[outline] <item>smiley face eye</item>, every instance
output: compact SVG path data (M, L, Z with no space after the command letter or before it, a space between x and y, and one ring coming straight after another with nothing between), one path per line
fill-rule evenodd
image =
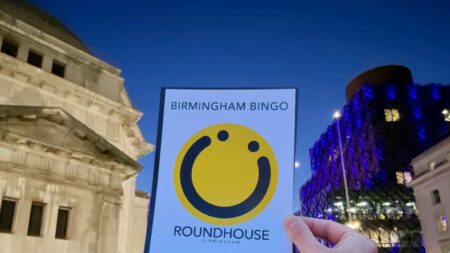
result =
M259 149L259 143L256 141L252 141L250 142L249 142L248 146L248 150L251 152L257 152Z
M220 141L226 141L228 139L229 135L227 131L223 130L222 130L218 132L217 137Z

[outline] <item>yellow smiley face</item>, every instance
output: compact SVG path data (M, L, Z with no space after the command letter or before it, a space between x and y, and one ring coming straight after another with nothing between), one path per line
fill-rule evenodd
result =
M176 193L183 206L195 217L207 223L218 225L233 225L242 223L258 215L268 204L273 196L276 188L278 173L277 162L274 154L270 146L264 138L252 129L236 124L218 124L202 129L191 137L182 147L176 159L174 171L174 184Z

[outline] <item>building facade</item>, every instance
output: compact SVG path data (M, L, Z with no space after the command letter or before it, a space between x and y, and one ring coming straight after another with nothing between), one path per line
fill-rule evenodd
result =
M93 56L82 42L67 28L57 20L43 11L21 0L0 0L0 252L101 252L142 253L144 247L149 199L148 194L136 191L135 182L141 167L136 160L151 151L154 147L145 141L137 123L143 114L133 108L125 89L120 70Z
M450 231L447 218L450 212L450 136L440 142L413 159L412 164L415 175L414 180L407 184L413 188L417 206L420 216L420 221L425 248L427 253L446 253L450 252Z
M376 242L382 252L423 252L420 226L413 193L405 184L413 179L413 172L410 165L411 159L435 143L439 136L448 129L450 119L442 114L443 110L450 107L450 87L436 84L420 85L414 84L409 70L400 66L386 66L367 71L354 79L347 88L347 103L341 111L341 117L333 121L310 150L312 177L302 186L300 194L302 205L301 213L307 216L323 218L337 221L341 223L348 223L350 218L353 220L352 226ZM349 206L347 204L343 180L343 172L339 147L339 134L342 140L342 156L348 184Z

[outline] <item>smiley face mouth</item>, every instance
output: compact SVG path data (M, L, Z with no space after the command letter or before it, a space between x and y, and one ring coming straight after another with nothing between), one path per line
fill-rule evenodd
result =
M218 218L234 218L245 214L254 209L263 199L268 191L271 179L271 167L269 159L265 156L261 156L257 159L258 171L258 181L252 193L243 201L235 205L226 207L214 205L206 201L199 195L194 186L192 176L192 171L196 158L213 142L209 136L203 136L193 143L191 147L187 151L182 161L180 171L180 181L183 192L189 202L199 211L206 215ZM251 141L248 145L249 152L257 152L259 149L259 143L255 141ZM228 132L224 130L220 130L217 135L218 140L225 142L228 138Z

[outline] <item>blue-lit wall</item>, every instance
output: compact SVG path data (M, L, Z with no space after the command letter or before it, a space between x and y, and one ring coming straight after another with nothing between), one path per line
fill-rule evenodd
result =
M376 134L371 123L374 117L374 110L367 110L375 97L373 86L364 86L361 92L357 93L350 103L345 106L342 111L342 116L339 120L341 134L344 153L344 159L346 162L348 184L351 189L358 189L371 187L372 182L370 179L378 172L379 168L378 157L375 139ZM333 122L321 136L310 151L310 156L311 166L313 173L311 179L306 182L301 191L302 209L304 215L316 217L320 217L331 203L328 203L327 193L336 189L343 188L342 171L339 154L338 137L336 122Z
M339 121L349 188L354 189L369 189L373 186L386 186L386 184L396 184L395 171L410 170L409 165L411 159L433 144L445 133L449 126L441 113L444 108L450 108L450 86L432 85L414 85L404 86L389 85L379 86L365 85L342 110L342 116ZM308 206L309 201L321 192L343 187L342 178L342 171L340 162L336 121L333 122L310 150L310 158L313 175L303 186L301 190L301 199L305 210ZM399 110L400 116L400 121L394 122L385 122L384 108L394 108Z
M399 187L406 194L405 199L413 198L412 192L403 185L399 185L396 176L396 172L412 172L410 165L411 159L416 156L435 143L446 133L450 123L445 121L442 113L443 109L450 109L450 86L433 84L425 85L412 84L408 85L401 85L389 84L376 86L367 84L342 108L342 116L339 120L340 131L342 139L344 161L349 189L354 192L382 191L389 195L389 191L398 191ZM336 220L338 218L331 212L327 212L333 205L334 200L330 197L343 189L343 181L338 142L337 123L335 119L310 150L310 156L312 176L301 188L300 195L302 206L302 215ZM398 109L400 120L390 122L386 121L385 109Z

